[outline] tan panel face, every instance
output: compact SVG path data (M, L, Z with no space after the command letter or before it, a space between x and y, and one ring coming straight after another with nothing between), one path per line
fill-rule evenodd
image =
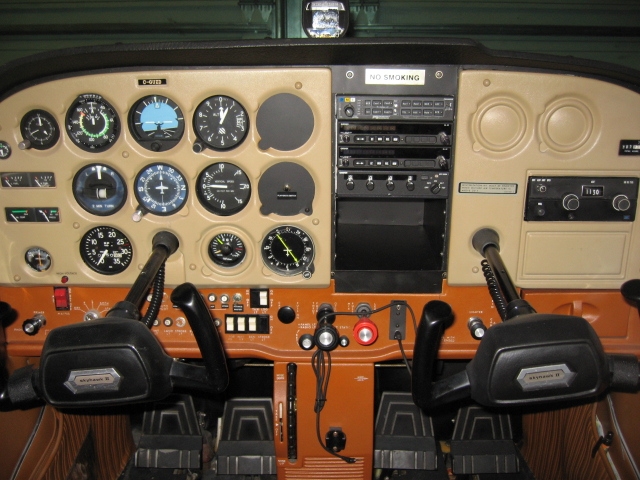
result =
M484 280L480 266L481 256L472 248L471 237L480 228L493 228L500 236L500 250L505 263L519 287L566 288L618 288L625 280L637 277L640 271L637 222L524 222L528 176L591 176L636 177L640 175L640 164L632 157L617 155L621 139L638 139L637 126L640 122L640 95L620 87L591 79L549 74L482 71L463 71L460 76L452 199L448 281L453 285L482 284Z
M4 226L0 238L0 283L7 285L58 284L66 277L71 285L131 285L151 251L151 240L158 231L167 230L177 235L181 247L167 262L167 282L174 285L188 281L200 286L221 284L255 286L285 285L304 287L327 286L330 278L331 192L331 118L330 71L326 69L245 69L135 72L88 75L48 82L23 90L0 103L0 139L10 143L12 155L0 163L1 173L51 172L55 177L55 188L10 187L4 180L0 191ZM289 151L259 148L260 133L256 127L258 112L263 103L278 93L293 95L308 105L313 117L312 131L299 147ZM157 152L143 147L136 141L128 124L129 111L139 100L148 95L166 96L180 108L184 117L184 134L175 147ZM247 136L237 147L226 150L205 149L197 154L193 145L198 141L193 120L200 103L212 96L228 96L244 107L248 124ZM315 186L315 194L309 211L292 215L262 214L258 186L264 171L281 162L290 162L304 167ZM114 107L120 122L119 136L110 148L97 152L80 149L66 131L68 110L80 94L97 93ZM136 177L143 169L157 162L180 171L187 185L188 193L184 206L172 215L145 214L139 222L132 219L139 203L134 194ZM231 215L218 215L205 208L195 194L198 175L211 164L226 162L240 168L250 181L251 194L242 210ZM101 216L83 209L72 193L75 174L91 164L101 164L118 172L126 185L127 196L123 207L111 214ZM303 230L311 238L314 249L312 274L281 275L266 267L262 257L262 243L269 231L286 225ZM84 263L80 255L81 238L96 226L116 227L130 240L133 253L131 264L121 273L106 275L95 272ZM45 150L17 148L23 138L20 128L21 118L32 109L41 109L51 114L62 131L56 144ZM216 264L208 253L208 245L218 234L230 233L240 239L246 253L243 260L232 266ZM51 267L40 273L25 262L25 252L32 247L44 248L51 255ZM14 218L5 219L5 207L20 221L20 211L31 208L34 215L43 217L41 222L16 222ZM102 121L101 115L86 114L81 119L88 129ZM46 221L44 213L51 215L50 208L57 209L60 221ZM283 253L300 261L294 247L287 245ZM165 84L140 85L140 80L167 80ZM216 103L212 111L225 116L229 112ZM37 252L31 256L34 263L43 262L42 254ZM270 121L278 130L278 117ZM96 263L109 259L102 259L98 249ZM106 194L90 192L87 196ZM166 188L164 183L153 188Z

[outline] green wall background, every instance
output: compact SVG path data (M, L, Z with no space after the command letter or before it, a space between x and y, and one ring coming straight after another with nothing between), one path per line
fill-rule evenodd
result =
M491 48L573 56L617 63L640 70L640 0L612 0L608 2L592 0L533 1L517 0L505 1L453 0L449 1L397 0L350 0L351 17L350 37L447 37L472 38ZM298 38L305 37L300 24L302 0L184 0L104 1L0 0L0 63L42 51L76 46L121 43L279 38Z

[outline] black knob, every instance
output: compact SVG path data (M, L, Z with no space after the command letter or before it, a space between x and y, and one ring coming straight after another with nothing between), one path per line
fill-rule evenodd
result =
M374 182L372 180L368 180L366 184L366 188L370 191L372 191L375 187Z
M31 336L36 335L43 325L44 326L46 324L46 320L44 316L37 314L32 318L25 320L22 325L22 329L26 334Z
M353 190L355 188L355 184L353 180L348 180L346 183L346 188L349 190Z
M296 312L292 307L288 306L283 306L277 311L277 316L280 321L285 324L290 324L295 320L296 316Z
M444 170L448 168L448 161L444 156L440 155L436 157L436 161L437 161L440 168Z
M152 151L157 152L158 152L161 150L162 146L161 144L157 142L153 142L150 146Z
M633 279L624 283L621 287L621 293L626 300L637 308L640 308L640 279Z
M409 180L408 180L406 184L406 186L407 190L412 191L415 189L415 183L413 181Z
M327 303L322 303L318 308L316 315L316 319L320 322L321 321L325 321L330 323L334 323L335 319L335 315L332 315L334 312L333 306Z
M352 106L349 105L344 108L344 112L347 117L352 117L354 114L354 110Z
M574 211L578 209L580 204L578 196L574 194L568 194L563 197L562 204L563 208L568 211Z
M205 145L200 142L195 142L192 148L195 153L201 153L204 149L205 147L203 146Z
M438 134L438 138L441 144L445 145L449 145L450 143L450 139L449 135L445 132L441 132Z
M628 210L631 206L631 203L629 199L626 195L621 194L614 197L612 204L613 202L613 208L617 211L624 212Z
M386 187L389 191L393 191L395 188L395 184L392 180L388 180L386 183Z
M433 194L437 194L441 191L441 187L438 183L434 183L430 188L430 190Z

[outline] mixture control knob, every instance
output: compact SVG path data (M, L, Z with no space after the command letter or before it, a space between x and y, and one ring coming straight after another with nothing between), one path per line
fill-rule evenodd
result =
M369 176L367 181L366 184L366 188L370 191L372 191L375 187L374 181L372 176Z
M624 212L628 210L631 206L631 203L629 199L626 195L622 194L615 196L613 200L613 208L617 211Z
M368 317L364 317L358 321L354 327L354 335L356 342L363 346L367 346L373 344L376 340L378 336L378 331L377 327Z
M46 320L44 316L40 314L36 314L33 318L28 319L23 322L22 327L24 333L31 336L36 335L43 325L44 326L46 324Z
M580 204L578 196L574 194L568 194L563 197L562 204L563 208L568 211L574 211L578 209Z
M350 105L348 105L344 108L344 112L347 117L352 117L354 114L354 108Z

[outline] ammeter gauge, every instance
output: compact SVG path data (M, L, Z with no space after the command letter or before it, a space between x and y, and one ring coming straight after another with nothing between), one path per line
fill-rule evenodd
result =
M28 266L34 270L39 272L43 272L47 270L51 267L52 261L51 256L48 251L42 248L38 247L34 247L27 250L25 254L25 260Z

